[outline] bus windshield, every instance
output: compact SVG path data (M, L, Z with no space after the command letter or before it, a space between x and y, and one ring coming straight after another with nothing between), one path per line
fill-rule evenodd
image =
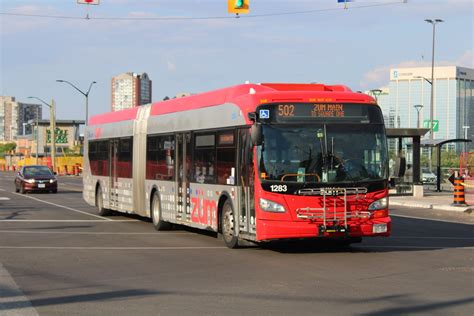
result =
M383 124L313 124L309 125L263 125L263 144L258 149L258 155L259 173L262 180L285 182L310 182L335 183L384 180L388 174L386 141Z

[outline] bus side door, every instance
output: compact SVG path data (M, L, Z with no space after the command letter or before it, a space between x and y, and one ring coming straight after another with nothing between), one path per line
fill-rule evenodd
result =
M191 133L181 133L176 135L176 159L177 163L176 174L177 184L176 191L176 217L177 221L190 221L190 179L191 157Z
M110 175L109 204L111 209L118 209L118 171L117 164L118 160L119 140L117 139L112 139L110 142Z

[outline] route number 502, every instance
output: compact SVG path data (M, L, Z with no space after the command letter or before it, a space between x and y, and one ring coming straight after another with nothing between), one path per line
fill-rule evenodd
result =
M282 117L293 117L294 115L295 106L290 104L285 104L287 105L279 105L278 108L278 115Z

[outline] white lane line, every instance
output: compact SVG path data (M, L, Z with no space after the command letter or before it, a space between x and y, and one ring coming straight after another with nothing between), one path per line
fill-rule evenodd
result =
M124 222L137 222L140 220L129 219L131 220L112 220L108 221L102 220L29 220L9 219L0 219L0 223L5 222L26 222L24 223L33 222L43 222L47 223L49 222L54 223L58 222L60 223L77 222L81 222L88 223L86 222L97 223L108 223L115 222L119 223Z
M5 191L5 189L0 189L0 191Z
M10 200L10 198L6 197L0 197L0 200Z
M229 249L224 246L197 246L193 247L189 246L175 247L62 247L40 246L21 246L17 247L11 246L0 246L0 249L25 249L36 250L34 249L43 250L205 250L207 249L211 250L216 249Z
M0 315L13 315L38 316L37 311L33 307L31 303L11 276L4 266L0 263Z
M50 231L28 231L6 230L0 230L0 233L23 234L67 234L90 235L189 235L192 233L184 232L82 232Z
M448 240L474 240L474 237L446 237L438 236L440 237L418 236L403 236L397 237L391 236L388 238L393 239L438 239L443 240L441 239Z
M390 246L366 245L365 246L361 245L355 246L355 245L352 247L357 248L377 248L398 249L447 249L466 249L470 250L474 249L474 247L456 247L436 246Z
M436 219L424 217L418 217L414 216L402 215L398 214L390 213L390 216L406 218L417 219L433 221L441 222L445 222L459 224L470 225L474 225L474 224L465 222L448 220Z
M65 206L50 202L39 199L26 195L12 192L12 194L14 194L23 197L28 198L44 203L69 210L83 214L98 218L108 221L114 221L108 218L96 215L82 211Z
M69 185L74 186L78 186L82 187L84 185L80 184L73 183L67 182L61 182L60 180L59 184Z

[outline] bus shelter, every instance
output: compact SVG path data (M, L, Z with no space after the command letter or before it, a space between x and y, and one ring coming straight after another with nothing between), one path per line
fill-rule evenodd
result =
M441 192L441 147L446 144L449 143L467 142L471 142L473 140L467 139L463 139L459 138L457 139L432 139L434 140L427 139L422 141L421 145L422 147L426 147L437 148L437 171L436 190L437 192Z
M407 139L409 143L411 139L412 149L412 175L414 184L420 184L420 160L421 138L423 136L430 130L426 128L386 128L387 139L398 139L398 155L401 156L403 139ZM397 169L396 176L403 177L405 170L405 161L403 160L402 166Z

